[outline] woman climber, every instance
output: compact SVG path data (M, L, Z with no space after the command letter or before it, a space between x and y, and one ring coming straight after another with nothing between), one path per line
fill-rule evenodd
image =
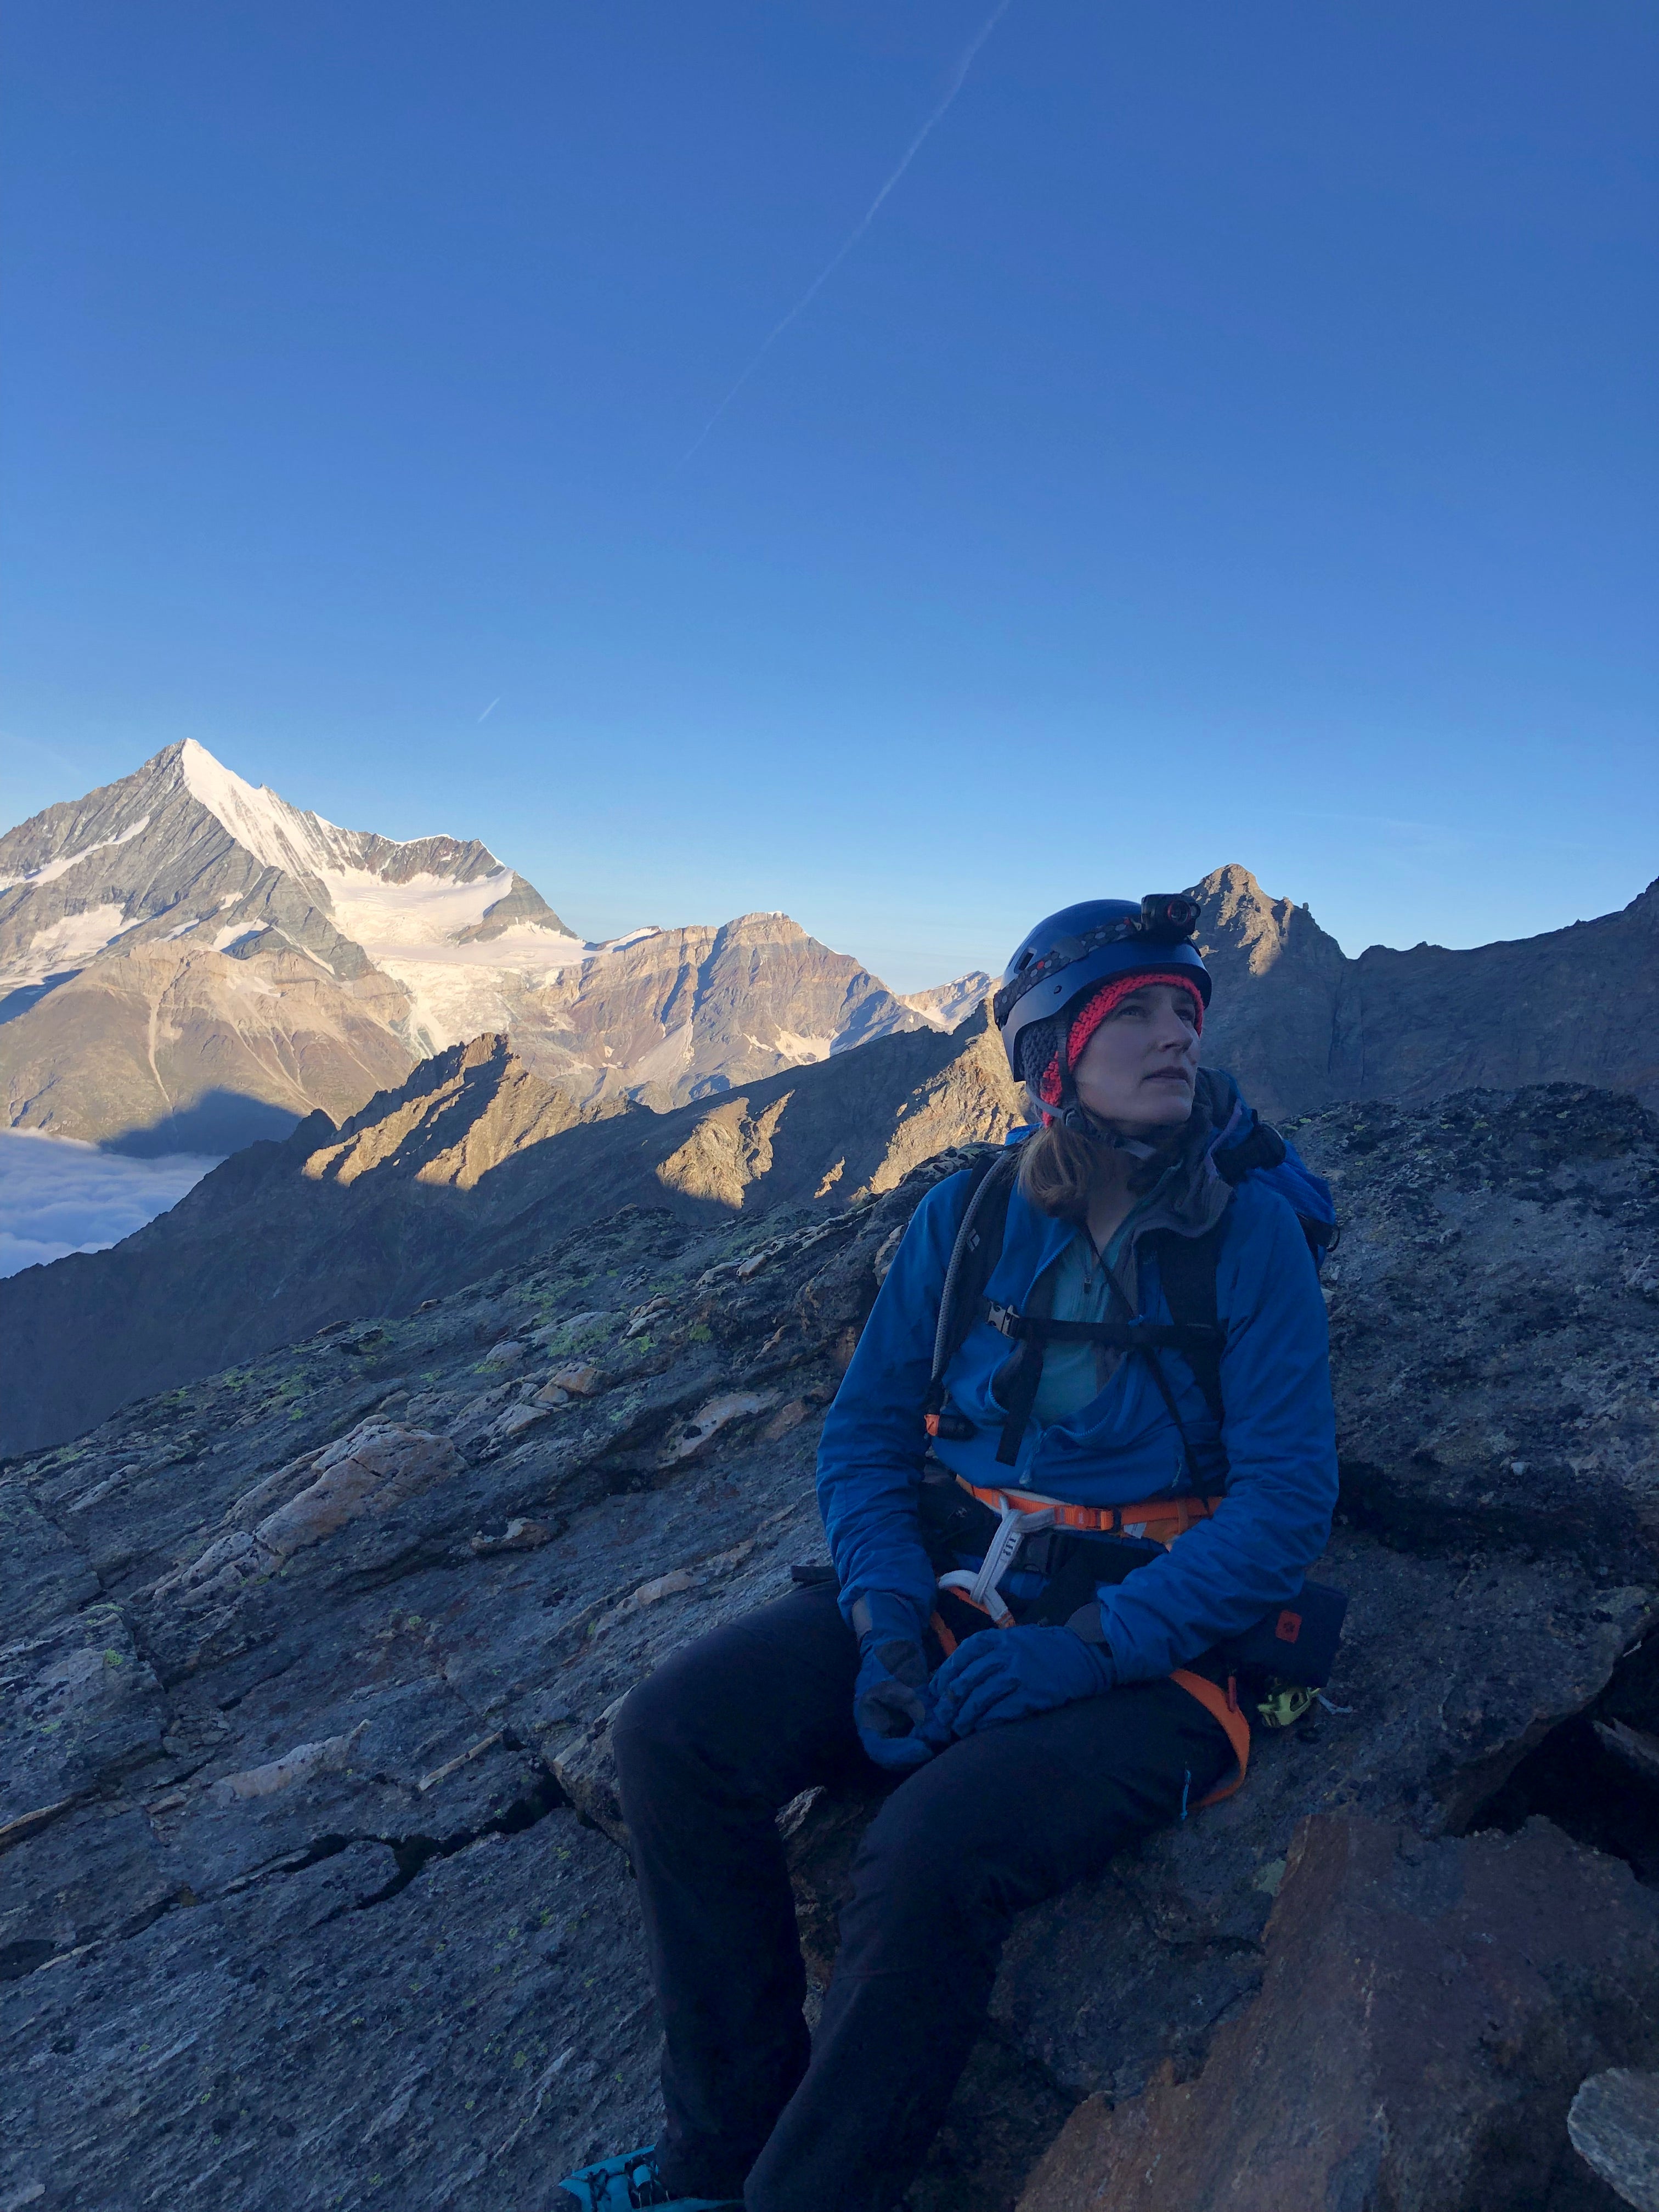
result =
M1325 1315L1311 1249L1331 1235L1328 1193L1198 1053L1212 981L1193 942L1194 903L1175 896L1073 905L1037 926L1011 962L993 1011L1041 1128L930 1190L913 1217L824 1425L817 1487L835 1571L687 1647L630 1694L612 1731L664 2040L665 2124L655 2147L586 2169L563 2185L588 2212L655 2206L674 2212L890 2212L919 2169L985 2016L1002 1940L1018 1912L1101 1870L1116 1850L1237 1786L1249 1757L1248 1715L1281 1654L1319 1610L1304 1573L1324 1548L1338 1488ZM775 1814L807 1788L884 1784L889 1793L862 1839L817 2033L809 2038L792 1895Z

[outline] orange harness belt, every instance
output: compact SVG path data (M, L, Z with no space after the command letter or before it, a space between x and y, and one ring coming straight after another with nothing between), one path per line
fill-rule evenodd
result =
M1049 1516L1049 1525L1089 1533L1115 1533L1148 1538L1168 1545L1198 1522L1212 1516L1222 1501L1220 1498L1188 1498L1133 1504L1119 1507L1094 1507L1065 1503L1033 1493L973 1486L958 1475L957 1483L974 1498L994 1510L1042 1511Z
M1119 1533L1170 1545L1189 1528L1212 1516L1222 1501L1219 1498L1188 1498L1138 1503L1119 1507L1093 1507L1067 1504L1030 1493L973 1486L958 1475L959 1485L981 1504L1000 1513L1012 1510L1046 1513L1048 1525L1091 1533ZM1223 1728L1237 1761L1237 1771L1230 1781L1200 1801L1199 1810L1231 1796L1243 1784L1248 1771L1251 1740L1249 1723L1237 1702L1235 1683L1230 1679L1225 1688L1184 1668L1174 1671L1169 1679L1196 1699ZM934 1622L948 1655L957 1641L936 1614Z

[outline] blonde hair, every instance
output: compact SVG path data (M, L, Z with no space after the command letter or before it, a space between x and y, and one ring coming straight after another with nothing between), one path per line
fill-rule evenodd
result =
M1080 1221L1086 1218L1090 1201L1109 1158L1093 1139L1054 1121L1024 1140L1019 1147L1018 1191L1040 1212L1060 1219Z

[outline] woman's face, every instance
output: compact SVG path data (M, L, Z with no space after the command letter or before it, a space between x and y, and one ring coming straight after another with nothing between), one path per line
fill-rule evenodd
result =
M1191 1110L1200 1051L1194 1005L1188 991L1171 985L1149 985L1127 997L1093 1032L1076 1065L1074 1080L1079 1097L1091 1113L1123 1135L1163 1130L1184 1123Z

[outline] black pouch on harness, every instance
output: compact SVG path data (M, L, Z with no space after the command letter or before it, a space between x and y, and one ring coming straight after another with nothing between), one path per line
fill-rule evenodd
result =
M1132 1573L1164 1556L1164 1547L1156 1542L1125 1537L1092 1536L1064 1530L1047 1530L1028 1540L1020 1561L1050 1577L1042 1594L1028 1609L1026 1618L1044 1625L1063 1625L1093 1598L1099 1584L1119 1584Z
M1273 1610L1251 1629L1214 1647L1218 1656L1242 1674L1272 1678L1310 1688L1322 1688L1329 1679L1340 1642L1347 1602L1346 1593L1330 1586L1305 1582L1300 1592L1284 1607Z
M1228 1674L1241 1675L1252 1683L1286 1683L1310 1689L1322 1688L1330 1677L1340 1641L1347 1601L1346 1593L1329 1586L1306 1582L1296 1597L1238 1636L1216 1645L1209 1655ZM1054 1529L1029 1540L1021 1560L1048 1570L1051 1577L1042 1595L1023 1617L1045 1624L1062 1625L1092 1600L1100 1583L1119 1583L1133 1572L1165 1554L1164 1546L1127 1539L1096 1537ZM1033 1551L1047 1540L1047 1560L1031 1559Z

